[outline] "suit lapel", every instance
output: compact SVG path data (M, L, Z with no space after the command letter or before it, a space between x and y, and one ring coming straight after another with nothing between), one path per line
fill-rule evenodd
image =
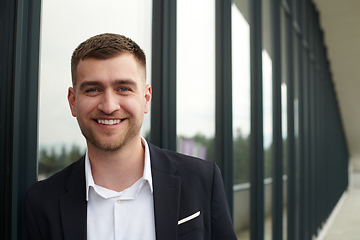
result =
M68 194L63 195L60 200L60 205L61 217L64 235L64 239L86 239L87 225L87 205L86 201L85 168L84 157L74 165L74 168L69 178L66 189Z
M153 184L153 189L155 224L156 240L176 240L178 224L180 200L181 181L180 177L174 175L176 168L161 149L149 144L151 164ZM87 225L87 212L85 174L85 162L84 157L76 163L68 181L66 189L67 193L60 198L60 205L61 217L65 239L86 239Z
M151 164L152 171L153 185L154 193L153 191L155 223L156 239L159 240L175 240L177 237L177 231L179 215L181 181L180 177L174 175L176 169L164 152L160 149L150 144L149 144Z

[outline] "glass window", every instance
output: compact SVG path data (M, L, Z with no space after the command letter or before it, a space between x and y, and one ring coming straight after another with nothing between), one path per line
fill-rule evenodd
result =
M151 51L152 1L142 0L127 1L109 0L98 1L90 0L74 1L70 0L58 1L43 0L42 5L42 17L40 54L40 80L39 123L39 178L45 178L74 161L84 154L86 147L86 142L80 131L75 118L71 116L67 100L67 91L71 84L70 60L73 50L82 42L92 36L105 32L122 34L136 41L145 52L147 56L147 82L151 83ZM142 136L148 136L150 129L150 117L148 113L144 120L142 132Z
M232 3L232 71L233 103L233 138L234 164L234 213L233 211L234 226L238 239L250 239L249 233L250 211L249 213L250 205L250 175L250 97L250 27L248 21L248 0L239 0Z
M214 157L215 112L215 4L214 0L201 0L197 1L187 0L177 1L177 146L177 151L186 154L199 157L203 159L213 161Z
M273 130L273 110L272 106L273 102L272 89L272 59L271 36L271 17L270 0L264 0L262 3L262 12L263 46L262 59L263 67L262 65L263 79L263 119L264 161L264 196L265 224L265 239L271 239L272 233L272 218L271 214L272 200L272 152Z
M283 176L284 182L283 187L284 203L283 201L284 206L283 221L283 239L287 239L287 196L287 176L286 178L287 170L287 141L288 137L287 116L287 99L288 65L286 48L287 44L286 33L287 35L286 21L289 21L283 8L281 8L281 58L282 62L281 66L282 70L282 80L281 91L282 97L281 95L282 101L282 126L283 148L283 172L284 178Z

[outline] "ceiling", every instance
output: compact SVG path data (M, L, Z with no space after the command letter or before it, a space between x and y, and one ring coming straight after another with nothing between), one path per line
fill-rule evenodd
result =
M346 0L342 1L336 0L312 0L319 12L321 29L324 31L324 40L327 47L331 70L341 114L350 156L350 164L354 171L360 171L360 57L360 0Z

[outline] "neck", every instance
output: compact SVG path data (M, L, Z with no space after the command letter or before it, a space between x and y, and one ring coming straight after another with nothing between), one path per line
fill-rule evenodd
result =
M95 184L119 192L124 190L132 185L143 176L144 162L145 150L142 145L140 136L135 138L119 149L115 151L106 151L99 149L88 143L88 147L89 161L90 159L92 173Z

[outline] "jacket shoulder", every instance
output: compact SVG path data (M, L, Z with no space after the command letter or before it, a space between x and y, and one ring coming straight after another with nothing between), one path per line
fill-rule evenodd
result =
M204 160L197 157L187 155L173 151L167 150L163 150L166 155L173 164L178 168L192 168L205 170L209 168L209 170L214 168L215 163L213 162Z
M54 174L48 178L37 182L30 187L28 191L28 195L37 196L55 195L62 194L65 190L69 182L68 182L74 174L73 175L74 171L79 171L79 173L75 173L76 176L77 174L80 181L82 174L85 181L85 171L84 162L84 156L78 160L68 166L62 170Z
M191 178L199 179L204 177L208 179L212 177L214 173L214 171L218 171L219 168L217 166L214 162L208 161L195 157L179 153L174 151L162 149L151 144L149 144L150 148L151 156L151 160L154 165L158 169L168 169L172 168L175 175L185 175Z

